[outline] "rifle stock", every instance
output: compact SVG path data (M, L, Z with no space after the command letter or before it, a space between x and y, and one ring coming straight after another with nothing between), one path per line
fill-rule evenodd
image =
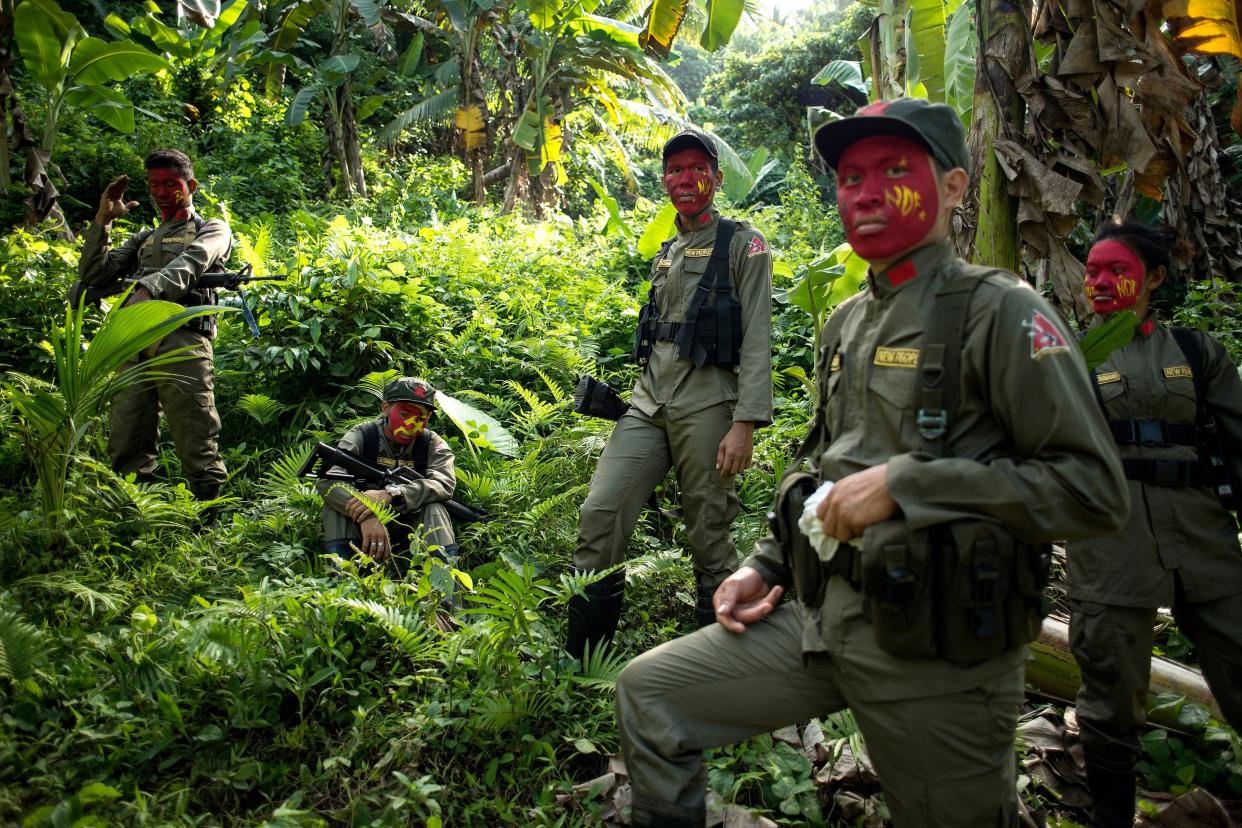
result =
M347 483L357 488L367 485L376 488L382 488L387 485L409 483L426 479L424 475L411 468L402 466L388 468L371 463L349 451L319 442L299 471L298 476L312 479L329 480ZM444 504L451 516L462 523L485 522L491 518L487 513L455 499L451 499ZM334 466L344 469L345 474L330 471Z
M289 278L287 274L271 276L255 276L251 265L247 264L236 271L209 271L201 275L194 288L235 291L244 285L261 281L282 281ZM122 293L136 280L133 279L118 279L110 283L98 285L83 285L80 280L75 282L70 290L68 302L75 307L84 297L86 304L97 304L102 299Z

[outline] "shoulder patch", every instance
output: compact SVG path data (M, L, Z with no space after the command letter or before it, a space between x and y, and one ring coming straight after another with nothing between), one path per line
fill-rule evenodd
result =
M659 260L657 264L657 268L665 269L670 267L672 263L672 259L668 258L664 258Z
M1163 368L1163 373L1166 378L1193 378L1193 372L1191 368L1188 364L1182 364Z
M755 235L750 240L746 249L746 254L748 258L760 254L767 253L769 249L761 236Z
M874 365L885 367L916 368L918 363L920 350L915 348L890 348L881 346L876 349L874 360Z
M1108 372L1101 372L1097 373L1096 380L1098 385L1102 385L1121 381L1121 374L1117 371L1110 371Z
M1061 352L1069 352L1071 346L1052 321L1038 310L1033 310L1031 320L1021 324L1029 329L1030 345L1030 357L1037 362L1049 354Z

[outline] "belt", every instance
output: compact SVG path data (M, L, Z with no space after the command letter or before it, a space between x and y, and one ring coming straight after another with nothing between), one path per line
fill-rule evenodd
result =
M862 580L861 566L862 560L861 550L849 543L842 542L838 544L837 550L830 561L821 564L821 568L825 581L835 575L844 578L856 592L861 588Z
M1213 482L1199 461L1176 460L1128 459L1122 460L1126 478L1132 480L1155 486L1175 488L1211 486Z
M1142 445L1148 447L1166 447L1174 445L1183 445L1194 446L1197 442L1197 431L1193 425L1153 420L1120 419L1108 421L1110 429L1116 442L1122 445Z
M657 341L675 341L678 332L682 323L662 320L655 320L651 326L651 338Z

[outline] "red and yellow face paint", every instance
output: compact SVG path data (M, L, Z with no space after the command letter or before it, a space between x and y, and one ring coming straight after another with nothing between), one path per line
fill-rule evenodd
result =
M705 223L711 219L708 210L714 199L718 174L712 169L711 160L705 151L695 146L669 155L665 163L662 184L676 210L683 219Z
M149 191L164 221L188 219L191 202L191 194L196 190L197 182L193 180L186 181L177 170L170 168L154 168L147 171Z
M388 430L390 438L401 444L407 444L413 441L428 425L432 411L428 408L418 404L406 401L402 401L393 404L388 411Z
M1084 285L1085 294L1095 313L1108 314L1133 307L1142 295L1145 276L1145 267L1135 252L1125 244L1114 239L1107 239L1095 244L1088 255Z
M934 168L928 153L922 146L910 140L892 136L873 136L854 142L842 153L837 165L837 201L847 238L856 253L868 261L888 261L919 246L933 229L939 207L939 196Z

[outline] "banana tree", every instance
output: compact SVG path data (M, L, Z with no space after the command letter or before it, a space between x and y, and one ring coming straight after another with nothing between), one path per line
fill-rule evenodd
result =
M54 0L25 0L16 7L14 34L25 68L44 104L44 123L39 143L29 151L26 168L26 184L31 193L27 201L27 222L35 225L52 215L67 236L72 236L57 203L57 192L48 174L61 116L67 108L75 108L92 114L114 129L127 134L134 132L135 107L114 84L137 75L172 70L168 61L129 40L106 41L88 35L74 16L63 11Z
M681 27L692 11L691 0L654 0L644 13L644 25L639 36L639 45L649 54L662 59L668 56ZM715 51L723 47L730 39L746 7L746 0L703 0L705 23L700 38L700 46L709 51Z

